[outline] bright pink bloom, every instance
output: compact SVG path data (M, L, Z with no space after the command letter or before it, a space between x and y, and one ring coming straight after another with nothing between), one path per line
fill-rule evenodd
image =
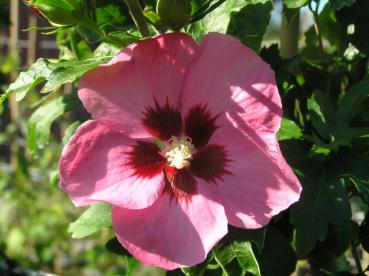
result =
M145 264L157 266L167 269L194 265L204 260L211 249L227 232L227 223L241 228L257 228L267 224L272 217L298 200L301 188L298 180L282 156L276 138L282 115L281 103L273 72L267 64L251 50L232 37L215 33L207 34L198 46L190 36L178 33L162 35L136 43L126 48L109 63L92 70L79 81L79 96L85 107L93 115L93 120L83 123L64 150L60 162L61 187L67 192L78 207L101 201L113 205L113 227L121 244L134 256Z

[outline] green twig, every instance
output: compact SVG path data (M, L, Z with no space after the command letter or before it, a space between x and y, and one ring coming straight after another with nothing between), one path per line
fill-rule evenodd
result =
M313 24L315 32L318 38L318 41L320 52L321 59L324 63L325 61L325 54L324 50L322 37L319 24L319 17L318 10L319 12L320 1L317 1L316 3L316 7L314 10L312 7L312 2L311 0L308 2L309 10L312 12L313 16Z
M216 9L217 8L226 1L224 0L219 0L219 1L212 5L212 6L205 8L200 8L200 10L191 18L190 23L193 23L200 20L204 17L209 13ZM206 6L206 5L207 4L203 5Z
M229 276L229 273L228 272L221 262L214 253L214 258L217 263L221 268L223 272L226 276Z
M348 222L346 226L346 228L350 243L351 247L352 254L355 262L355 264L357 268L359 275L364 275L363 272L361 265L361 264L356 247L353 237L352 228L350 222Z
M148 28L142 9L140 2L137 0L125 0L126 3L133 20L138 30L143 37L148 37L150 34Z

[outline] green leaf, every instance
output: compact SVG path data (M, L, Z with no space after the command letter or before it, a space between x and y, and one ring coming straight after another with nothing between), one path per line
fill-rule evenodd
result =
M366 203L369 203L369 180L363 180L357 177L349 177L349 179L355 186L357 190L360 194L363 199Z
M369 1L365 0L356 0L354 5L349 6L345 6L341 9L336 11L336 16L339 23L341 23L342 27L346 29L349 27L354 27L354 32L350 33L348 39L353 45L363 53L367 55L369 54L369 41L367 38L367 33L369 21L369 12L368 14L369 6ZM342 0L338 2L343 2Z
M57 89L62 85L66 83L70 83L76 80L87 72L101 64L108 62L112 57L110 56L105 56L101 57L94 57L81 61L61 61L56 64L55 68L52 72L48 78L48 80L45 85L41 91L41 93L48 93L53 91Z
M16 99L19 101L23 99L27 94L29 92L33 89L39 84L45 81L49 76L54 68L54 64L49 61L42 58L37 60L34 64L30 66L28 70L20 73L18 77L9 87L6 91L0 98L0 104L2 104L5 99L13 92L17 93Z
M231 19L231 12L240 12L241 8L247 5L247 1L243 0L227 0L225 2L212 12L208 14L201 20L191 25L189 29L189 33L193 35L196 39L200 40L202 36L210 32L226 33Z
M136 259L132 257L131 258L127 257L126 256L127 260L127 269L125 275L125 276L129 276L133 275L133 273L135 269L139 264L139 261Z
M108 62L111 58L115 56L119 49L111 44L102 43L95 51L89 59L83 60L76 60L70 61L64 60L57 62L52 62L46 59L39 59L26 71L21 73L15 81L9 87L4 94L0 96L0 104L13 92L17 93L17 101L22 100L30 91L43 82L46 82L41 92L46 93L56 90L62 85L66 83L75 81L76 80L88 71L96 67L101 64Z
M81 124L79 121L77 121L69 125L65 131L63 139L63 146L65 146L69 141L78 128Z
M266 31L266 29L269 24L271 16L271 12L273 8L273 3L269 0L250 0L245 2L249 3L237 12L233 12L231 15L231 19L227 31L227 33L235 36L241 39L244 44L258 52L261 45L262 39Z
M99 230L103 228L112 227L111 215L112 207L109 205L102 203L95 203L88 208L77 220L69 225L68 232L72 233L72 237L78 239L83 238L94 233Z
M235 241L244 242L246 241L254 243L259 251L261 251L264 245L264 242L266 229L265 227L257 229L243 229L235 227L229 226L229 232L228 234L231 240Z
M109 251L117 255L126 256L131 257L132 256L120 243L116 237L115 237L111 239L105 244L105 248Z
M302 134L300 127L293 121L289 119L285 118L283 118L281 124L281 126L278 132L277 136L279 141L293 139L297 139L301 138Z
M132 257L132 255L121 245L116 237L110 240L105 244L105 248L109 251L117 255L120 255L125 257L127 262L127 270L125 274L125 276L133 275L132 274L133 272L139 263L139 261Z
M27 123L27 146L31 153L34 157L38 157L38 148L44 148L48 144L50 136L50 131L52 123L58 118L66 112L70 111L75 108L79 104L79 100L73 95L68 95L66 96L62 96L47 103L38 108L31 116Z
M329 222L339 226L345 225L351 216L351 211L347 193L341 182L332 180L328 181L323 175L320 180L306 180L303 184L303 190L299 202L292 206L290 216L291 223L296 226L296 249L299 256L306 256L314 247L317 241L323 241L327 234Z
M349 124L354 117L360 110L360 108L363 103L369 96L369 77L366 77L365 79L358 83L352 86L345 94L339 103L338 107L337 118L337 129L341 128L345 123Z
M262 275L267 275L280 276L291 275L295 270L296 265L297 261L297 257L292 247L289 239L284 235L281 232L277 227L273 226L269 226L266 232L265 240L265 244L262 251L260 256L258 256L259 263Z
M339 151L339 152L331 162L331 169L335 175L344 180L347 186L353 184L353 188L357 190L362 198L365 202L369 203L369 158L361 153L368 151L365 149L363 150L343 149Z
M318 132L321 137L325 138L329 138L329 130L327 126L327 122L325 117L318 102L316 100L312 99L308 99L308 105L307 105L312 125L313 125L314 129Z
M201 20L192 24L191 25L188 31L191 34L198 40L207 33L212 32L226 33L234 35L241 39L242 42L255 50L259 49L262 38L270 21L271 11L273 7L271 0L226 0L223 4L207 15Z
M357 0L329 0L329 3L332 9L340 9L344 7L345 6L349 6L353 5L356 1Z
M288 8L291 9L301 8L301 7L306 5L308 1L309 0L283 0L284 5Z
M259 276L261 275L259 266L255 256L250 242L234 241L229 241L229 243L221 248L213 251L214 258L219 265L222 269L224 274L229 275L225 266L230 263L235 259L237 260L238 264L242 270L242 275L246 275L246 272L251 273L254 275Z

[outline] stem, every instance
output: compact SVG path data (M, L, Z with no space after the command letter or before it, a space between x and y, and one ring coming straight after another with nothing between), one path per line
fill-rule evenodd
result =
M352 254L355 261L355 264L357 268L359 275L363 275L363 271L361 265L357 250L356 251L356 246L353 239L352 228L350 223L347 223L347 224L346 228L347 232L350 242Z
M85 15L81 21L78 23L82 26L97 34L104 39L106 39L105 35L99 27L96 22L89 17L89 15Z
M87 15L83 17L83 19L79 22L79 26L80 25L99 35L102 41L111 43L119 47L123 47L124 46L121 41L114 38L105 34L96 23L96 22Z
M226 269L221 262L214 253L214 258L217 263L221 268L222 269L224 274L227 276L229 276L229 274Z
M142 8L140 3L139 0L125 0L128 7L129 11L136 26L142 37L147 37L149 36L149 32L147 24L145 18L143 14Z
M317 1L316 8L315 10L313 9L311 4L311 0L310 0L308 4L309 8L313 15L313 24L315 32L318 38L318 40L319 46L321 59L324 63L325 59L325 55L322 38L319 25L318 13L320 2L321 1Z
M297 11L294 17L288 22L286 17L282 11L282 15L281 31L280 42L280 48L281 56L284 58L291 58L297 54L298 52L299 29L300 27L300 11ZM285 9L286 7L282 8Z

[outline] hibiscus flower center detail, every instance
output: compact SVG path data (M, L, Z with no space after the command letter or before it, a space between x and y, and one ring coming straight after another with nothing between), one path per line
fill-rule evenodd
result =
M137 141L128 153L127 165L133 169L133 175L140 178L149 179L154 177L159 174L163 174L166 188L166 191L178 199L181 198L190 199L192 195L197 193L197 178L201 179L210 184L214 184L225 175L231 173L227 168L230 161L224 145L208 143L217 129L216 120L218 116L213 114L207 106L203 104L196 104L183 114L176 108L170 104L168 100L161 104L155 100L153 105L149 106L144 109L142 123L153 137L145 141Z
M191 138L187 137L184 137L178 138L174 136L169 140L169 144L164 150L164 154L167 159L169 165L178 169L182 169L190 166L192 158L194 157L192 155L195 148L192 144Z

